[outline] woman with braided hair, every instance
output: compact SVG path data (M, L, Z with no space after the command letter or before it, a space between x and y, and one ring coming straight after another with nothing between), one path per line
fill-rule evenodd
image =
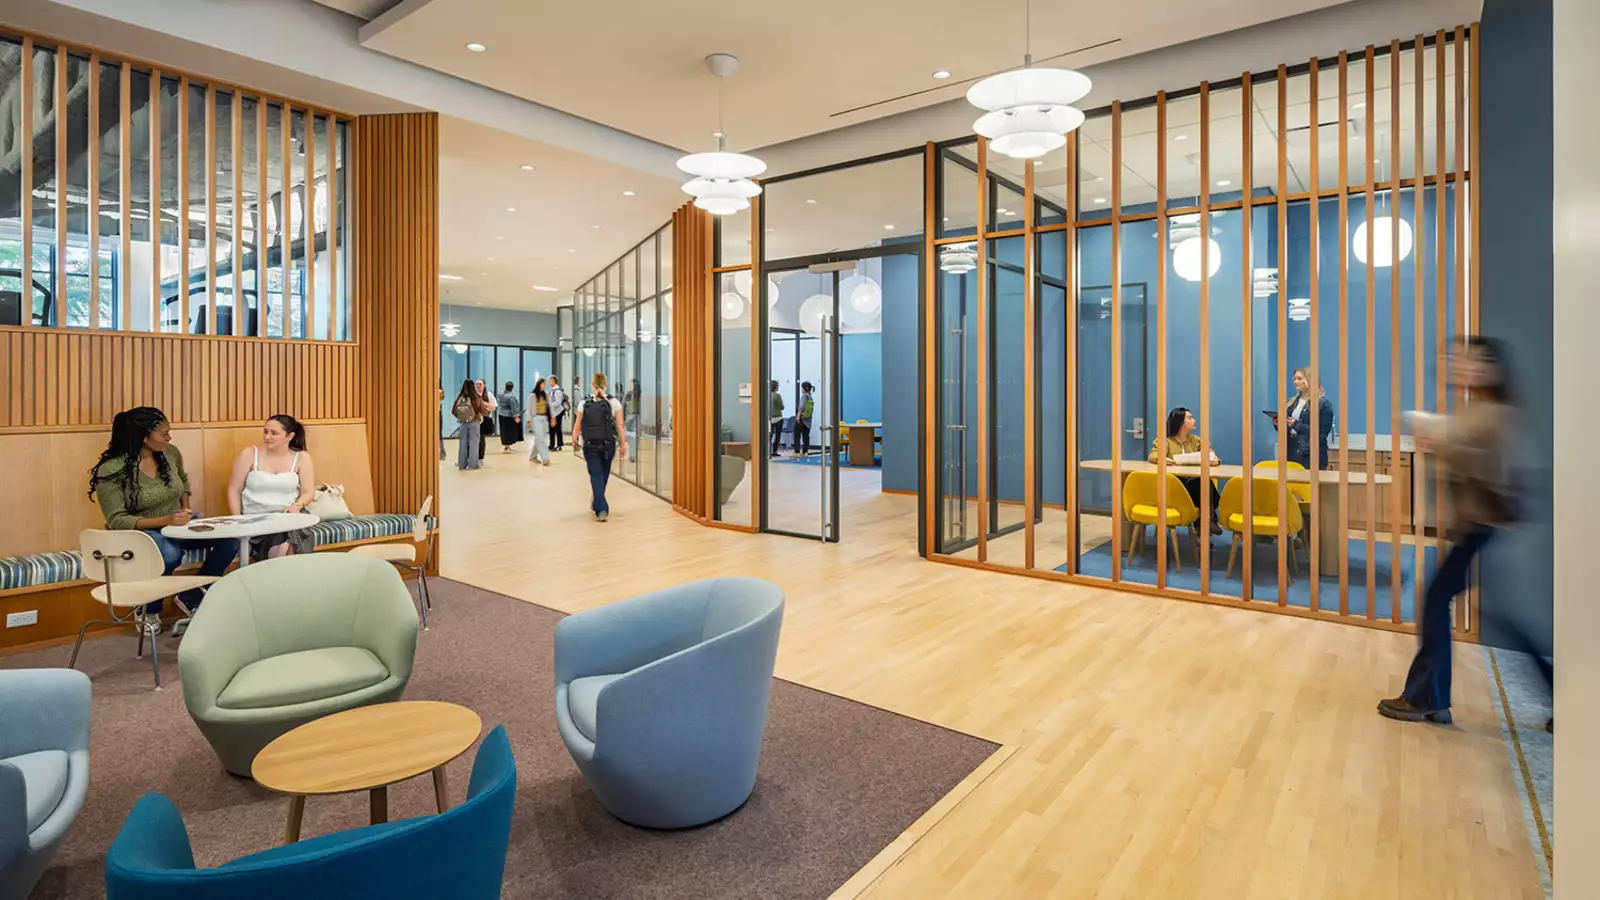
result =
M237 554L237 540L194 540L176 541L161 535L162 527L187 524L195 514L189 507L190 487L180 451L171 442L170 426L162 411L153 407L138 407L115 414L109 445L91 470L88 495L99 503L109 530L136 529L148 533L160 548L168 575L180 565L187 549L204 548L207 554L199 574L221 577ZM192 609L203 595L198 589L181 595L184 603ZM158 601L145 607L145 616L158 614L162 604Z

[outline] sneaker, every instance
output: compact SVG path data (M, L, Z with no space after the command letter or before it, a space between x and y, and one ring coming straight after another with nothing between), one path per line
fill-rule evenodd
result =
M608 518L608 512L600 512L595 515L598 522L606 522Z
M1401 721L1416 722L1427 721L1439 724L1452 724L1452 716L1449 709L1425 710L1418 708L1402 697L1381 700L1376 710L1383 716Z
M162 627L162 623L159 614L140 611L138 619L138 627L151 637L153 638L161 633Z

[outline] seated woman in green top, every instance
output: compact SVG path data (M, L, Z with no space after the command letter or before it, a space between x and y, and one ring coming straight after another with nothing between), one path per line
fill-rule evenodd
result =
M160 549L168 575L182 563L186 550L198 547L207 550L199 575L222 576L237 554L237 540L174 540L161 535L162 527L187 524L195 514L189 507L190 487L179 449L171 444L170 426L162 411L153 407L139 407L117 413L113 420L110 443L90 472L89 497L96 499L104 515L107 529L137 529L149 534ZM181 595L184 603L193 609L203 594L197 589ZM160 601L146 606L145 615L160 613Z
M1164 451L1169 464L1176 464L1179 456L1186 454L1198 454L1204 448L1204 441L1195 432L1196 423L1191 411L1183 407L1177 407L1170 411L1167 417L1165 437L1156 440L1148 457L1149 462L1156 464ZM1190 476L1180 476L1180 480L1193 500L1197 509L1201 507L1201 478ZM1221 534L1221 529L1216 517L1219 495L1214 480L1211 484L1211 529L1213 534ZM1215 453L1210 453L1211 465L1221 464Z

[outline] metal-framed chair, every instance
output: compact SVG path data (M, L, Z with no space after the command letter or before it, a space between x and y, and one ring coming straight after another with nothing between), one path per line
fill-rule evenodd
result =
M151 659L156 691L161 687L156 635L160 624L141 614L146 605L217 581L217 577L194 575L164 575L165 563L158 546L150 535L136 530L85 530L79 535L83 577L102 583L91 590L91 596L106 605L108 619L87 621L81 628L69 662L69 669L74 666L88 627L97 624L132 625L139 638L136 656L142 658L145 638L150 637Z
M431 562L437 519L430 515L433 498L430 494L424 501L419 512L415 517L411 544L400 544L390 543L361 545L353 548L348 552L387 561L402 569L415 573L419 579L418 603L421 616L422 630L429 630L427 614L432 605L426 571ZM419 563L416 558L416 543L424 543L423 556Z

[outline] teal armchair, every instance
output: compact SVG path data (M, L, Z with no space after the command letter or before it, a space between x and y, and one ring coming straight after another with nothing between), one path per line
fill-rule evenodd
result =
M275 738L304 723L337 711L401 698L412 671L419 618L399 574L385 561L351 554L321 553L270 560L237 570L212 586L179 647L179 665L185 702L191 716L228 771L247 778L255 755Z
M0 898L27 897L83 806L87 790L89 761L90 681L85 674L69 669L27 669L0 671Z

